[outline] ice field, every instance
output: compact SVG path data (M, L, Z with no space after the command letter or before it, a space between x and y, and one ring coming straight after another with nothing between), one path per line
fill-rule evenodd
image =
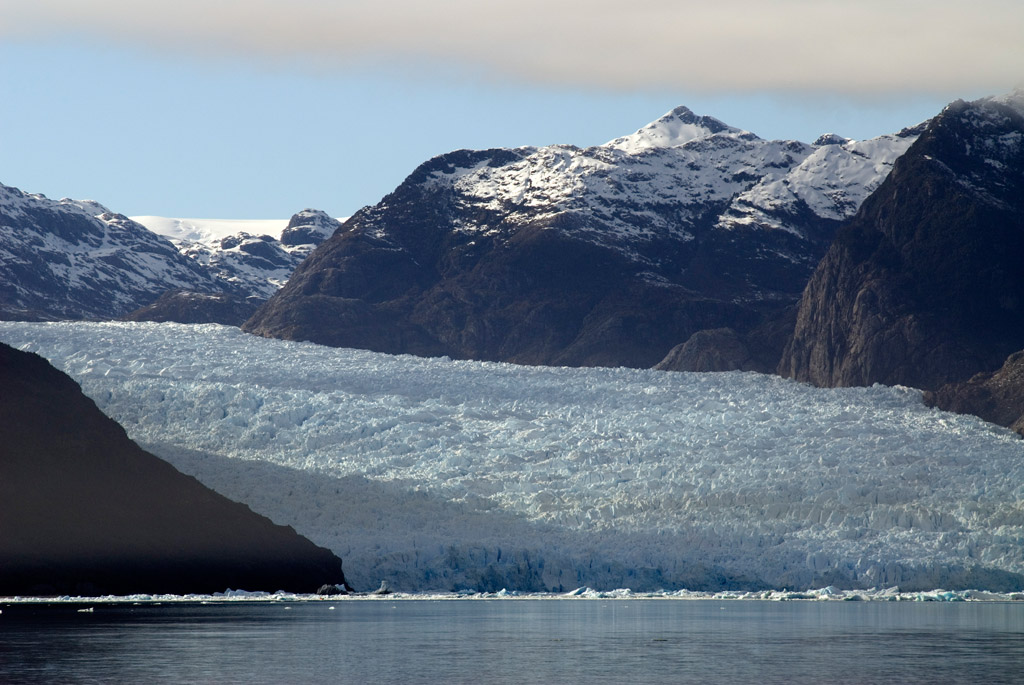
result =
M0 323L0 341L41 354L76 379L104 412L119 421L135 441L216 489L342 555L351 586L370 591L384 578L398 591L509 590L567 592L575 588L657 590L861 588L1018 590L1024 578L1024 440L978 419L928 409L915 389L879 387L825 390L753 373L695 374L635 370L532 367L387 355L258 338L228 327L138 323Z

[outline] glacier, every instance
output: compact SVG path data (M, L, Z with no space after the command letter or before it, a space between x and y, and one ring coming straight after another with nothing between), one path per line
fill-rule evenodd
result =
M905 591L939 588L1006 591L1024 588L1024 440L984 421L924 407L919 390L899 387L820 389L772 376L738 372L702 374L609 368L534 367L381 354L254 337L227 326L138 323L0 323L0 342L39 353L75 379L103 411L122 424L133 440L218 491L328 547L344 559L346 575L356 589L371 590L383 579L399 591L511 590L565 592L581 587L643 591L901 587Z

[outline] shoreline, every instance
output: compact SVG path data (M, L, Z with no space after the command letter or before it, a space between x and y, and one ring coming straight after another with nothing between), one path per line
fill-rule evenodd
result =
M736 601L788 601L811 602L829 601L896 602L1024 602L1024 592L991 592L977 589L955 591L940 589L927 591L905 592L895 588L859 590L841 590L831 587L805 591L726 591L712 592L692 591L636 592L626 589L604 591L582 588L566 593L521 592L504 590L493 593L481 593L469 591L451 592L393 592L385 594L359 593L332 595L302 594L282 592L253 592L234 590L206 595L143 594L123 596L0 597L0 619L5 609L23 607L64 607L87 611L95 606L206 606L252 604L311 604L327 602L372 601L494 601L617 600Z

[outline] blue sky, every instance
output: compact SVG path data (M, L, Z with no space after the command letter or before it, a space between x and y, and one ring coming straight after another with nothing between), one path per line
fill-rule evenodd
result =
M719 17L700 14L699 3L641 0L631 3L522 0L518 3L436 0L429 15L405 0L381 0L374 4L312 0L155 1L136 5L110 0L34 0L30 8L0 9L0 183L56 197L92 198L121 213L214 218L284 218L307 206L342 216L380 200L422 161L452 149L567 143L590 146L630 133L679 104L768 138L810 140L827 131L861 139L895 131L936 114L950 100L1005 92L1024 83L1024 11L1003 0L928 3L935 22L920 43L904 37L902 52L888 47L921 19L892 10L902 5L864 0L856 17L840 4L820 0L841 14L804 17L810 4L787 0L757 22L720 27ZM812 25L845 20L843 31L822 31ZM997 16L979 19L986 4ZM908 10L927 6L910 0Z

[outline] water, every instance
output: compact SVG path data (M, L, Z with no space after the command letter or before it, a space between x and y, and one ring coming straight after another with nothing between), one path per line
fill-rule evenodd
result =
M895 603L630 600L368 601L340 600L336 602L136 606L96 605L93 613L78 613L75 606L34 607L6 605L0 615L0 683L95 683L151 682L166 683L640 683L823 683L1001 683L1024 682L1024 603Z

